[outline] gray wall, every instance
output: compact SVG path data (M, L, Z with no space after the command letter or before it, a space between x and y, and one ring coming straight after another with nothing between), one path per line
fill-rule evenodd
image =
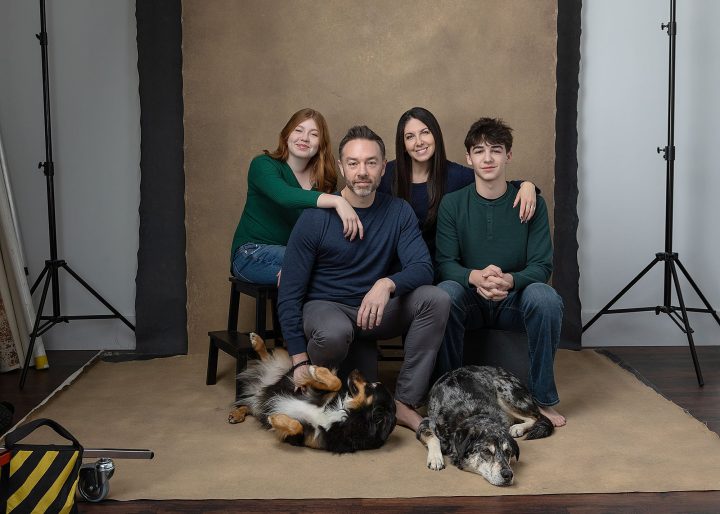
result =
M587 0L583 1L579 114L579 240L580 288L584 322L590 319L664 248L664 232L666 163L655 149L667 145L668 35L659 25L669 20L669 0ZM720 3L715 0L678 0L677 5L676 117L675 216L673 248L714 308L720 308L720 269L716 263L720 250L717 201L720 190L720 172L717 153L720 129L720 69L718 62L720 43L716 20L720 19ZM603 315L583 336L583 345L687 345L686 337L666 314L657 317L652 313ZM655 306L663 302L662 265L658 265L617 304L618 308ZM720 344L720 328L709 314L690 315L696 344ZM682 279L684 297L690 306L703 307L689 285Z
M587 321L664 247L665 162L654 150L666 143L667 70L667 34L658 27L669 18L667 0L585 0L583 8L581 83L579 110L579 251L583 316ZM134 318L134 284L138 231L139 135L134 7L133 1L54 0L48 3L53 111L60 254L126 316ZM709 0L678 1L675 226L674 248L715 308L720 307L720 272L714 261L720 251L715 200L720 192L720 177L715 152L720 131L720 69L717 65L720 43L714 22L720 18L720 2ZM35 165L44 158L39 47L34 35L39 29L38 3L28 0L0 0L0 127L11 176L31 279L35 279L48 255L45 180ZM685 337L665 315L635 314L605 316L584 334L583 345L687 345ZM55 328L44 337L49 348L132 348L132 334L117 321L81 322ZM663 301L660 266L628 294L619 307L654 306ZM67 314L103 311L92 298L65 279L62 285L64 308ZM691 315L697 344L720 344L720 329L709 315ZM692 305L700 305L688 286L685 293Z
M53 159L56 167L55 184L59 256L116 308L133 323L139 218L139 109L135 14L135 1L52 0L47 2L47 22L53 131ZM49 254L45 177L35 166L45 160L40 47L34 35L41 30L38 1L20 0L0 0L0 128L16 204L31 284L41 271ZM82 320L56 326L43 337L48 349L104 348L109 349L134 349L134 334L118 320L88 321ZM61 271L62 315L106 314L107 310L65 273ZM35 295L37 305L41 294Z

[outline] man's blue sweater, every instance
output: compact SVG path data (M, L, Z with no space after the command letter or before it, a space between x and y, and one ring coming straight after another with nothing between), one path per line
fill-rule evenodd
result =
M284 257L278 301L278 308L282 331L290 355L306 351L307 343L303 328L302 308L305 303L312 300L326 300L357 307L378 279L387 277L397 285L393 296L401 296L422 285L433 284L433 270L429 253L420 233L416 216L408 202L377 192L371 207L355 209L364 227L364 238L350 241L344 237L342 222L333 209L310 208L304 211L292 231ZM400 261L401 271L390 274L391 264Z

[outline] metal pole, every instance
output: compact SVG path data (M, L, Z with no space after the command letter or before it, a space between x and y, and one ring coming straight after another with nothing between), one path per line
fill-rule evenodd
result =
M41 45L44 118L45 141L46 159L44 163L40 163L39 167L44 168L44 173L46 177L48 217L49 222L50 262L58 261L54 185L54 163L52 157L52 133L49 84L48 53L47 49L48 43L48 37L46 27L46 17L45 0L40 0L40 10L41 32L37 36ZM60 316L60 303L58 270L56 266L51 266L50 271L52 278L52 300L54 317ZM39 311L38 315L43 314Z
M665 252L669 258L672 253L673 223L673 203L675 148L674 141L675 106L675 56L677 27L676 20L676 0L670 0L670 20L668 24L661 24L661 28L666 28L669 38L668 109L667 145L664 154L667 163L666 182ZM672 290L671 262L666 259L664 267L664 306L669 308L672 303L671 296Z

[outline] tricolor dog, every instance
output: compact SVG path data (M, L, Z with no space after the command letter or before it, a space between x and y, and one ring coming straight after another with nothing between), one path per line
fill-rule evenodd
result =
M327 368L309 365L309 372L302 383L294 384L291 372L292 362L286 350L280 348L269 354L262 338L251 332L250 338L253 348L260 357L260 361L251 361L247 369L237 376L241 386L241 392L228 419L230 423L243 422L247 414L251 414L259 420L265 428L274 430L281 440L297 446L304 446L339 453L378 448L387 440L396 423L395 404L392 395L380 382L368 383L357 369L351 373L344 387L339 378ZM301 389L296 392L296 384Z

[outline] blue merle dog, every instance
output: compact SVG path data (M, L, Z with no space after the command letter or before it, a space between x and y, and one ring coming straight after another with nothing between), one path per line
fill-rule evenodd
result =
M526 439L546 438L554 432L553 423L542 414L525 386L513 375L501 368L485 366L465 366L444 374L434 385L429 392L428 415L421 421L416 436L428 449L427 467L434 470L444 469L445 465L443 455L447 455L453 464L460 469L482 475L487 481L496 486L507 486L512 484L514 476L510 464L512 458L519 459L519 447L514 438L526 435Z

